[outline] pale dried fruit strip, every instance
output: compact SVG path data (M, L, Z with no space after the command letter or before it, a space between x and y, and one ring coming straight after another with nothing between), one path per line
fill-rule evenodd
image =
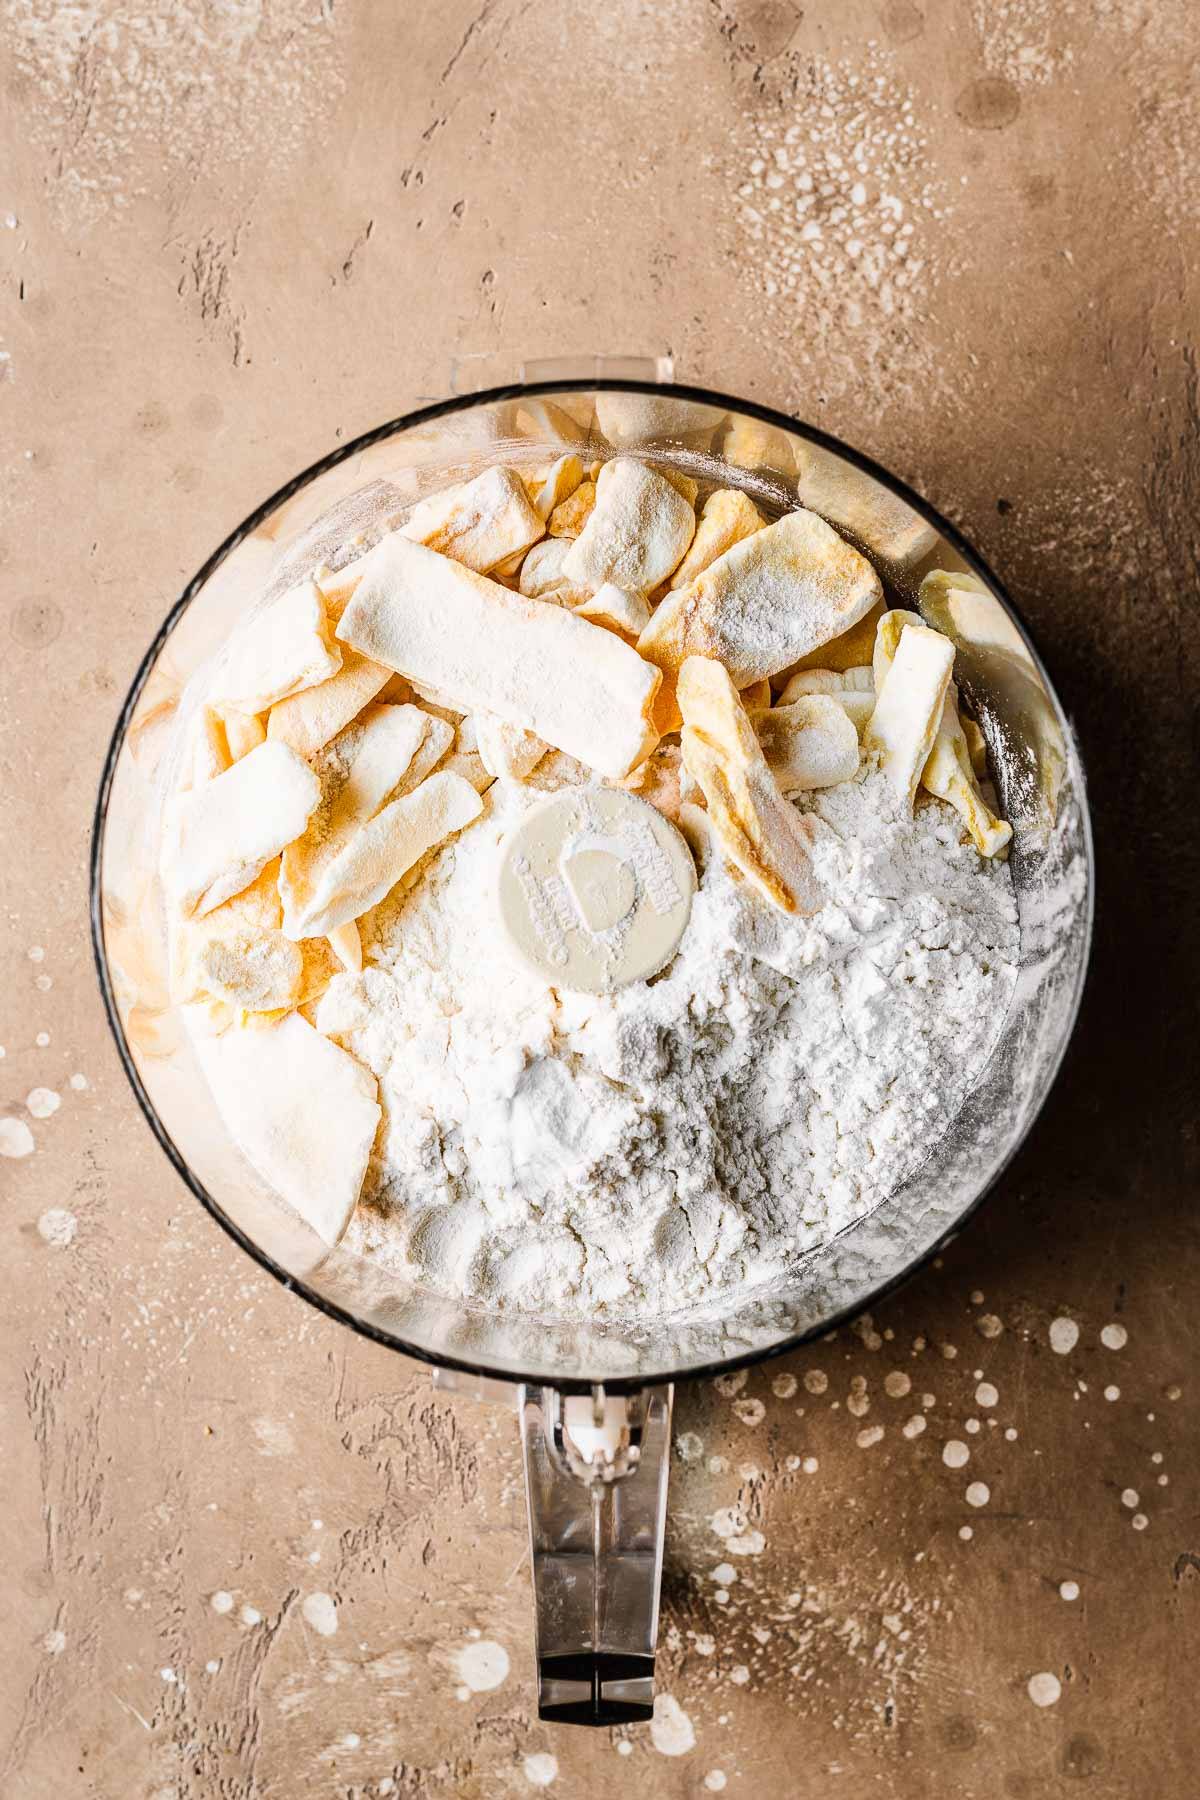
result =
M220 710L234 709L247 714L261 714L285 697L329 679L341 666L341 647L332 639L323 592L311 579L272 600L234 634L224 661L217 669L207 699Z
M963 713L960 702L959 713L959 720L967 746L972 771L977 780L982 780L988 775L988 756L986 739L983 732L977 722L967 714Z
M791 703L767 710L749 712L768 764L784 795L830 787L854 778L859 767L859 743L857 727L834 696L815 693L800 696Z
M328 941L343 970L353 973L361 972L363 965L361 935L357 921L351 920L335 928L328 936Z
M517 472L503 465L493 465L459 488L432 497L419 504L400 531L400 535L440 553L481 574L517 553L522 553L545 533L545 522L534 507Z
M448 696L466 712L490 711L535 734L605 775L622 776L648 752L657 738L650 718L660 675L617 637L557 606L521 596L394 534L379 545L344 615L338 635L365 654Z
M231 762L237 762L264 741L267 733L260 716L237 711L225 711L223 721Z
M996 856L1012 840L1012 827L993 814L976 787L968 743L959 718L957 686L952 680L948 685L940 722L933 746L921 774L921 785L936 796L951 804L960 815L979 853L988 858Z
M572 581L596 589L608 581L632 591L648 592L672 574L692 540L697 525L692 505L667 478L634 459L620 458L604 464L597 483L595 506L565 561L563 571Z
M836 701L852 722L858 735L863 736L875 706L875 688L872 668L868 665L838 670L813 668L799 671L790 678L776 701L777 707L784 707L807 695L825 695Z
M543 599L573 607L590 598L592 589L574 583L564 574L562 565L572 546L569 539L550 537L533 546L522 560L519 581L519 592L527 598Z
M200 787L224 773L230 766L232 759L230 755L223 721L212 707L200 705L194 714L189 731L186 765L186 786Z
M737 489L718 489L709 496L701 510L695 536L683 560L670 578L669 587L673 590L687 586L732 546L765 527L766 522L748 495Z
M582 481L568 497L555 506L547 521L547 532L552 537L574 540L581 534L595 506L597 489L594 478Z
M681 743L684 766L704 792L709 814L726 854L767 900L780 909L809 916L822 908L824 897L811 864L811 847L818 827L811 817L801 814L786 800L769 768L751 722L726 671L719 663L702 657L687 657L679 673L678 698L684 721Z
M925 622L919 613L904 609L896 609L882 613L878 621L871 653L872 677L876 693L881 692L895 655L905 626L925 628Z
M833 695L848 691L873 695L875 691L875 678L872 666L868 664L844 669L813 668L797 672L789 680L779 695L776 704L785 705L805 694L819 693Z
M300 994L303 959L300 949L278 930L262 931L246 924L231 931L213 932L195 947L182 999L188 1002L207 996L248 1011L275 1011L296 1005Z
M326 745L372 701L392 678L391 670L345 646L342 652L342 668L328 680L280 702L271 709L267 729L268 737L288 744L304 757L310 757Z
M643 594L622 589L613 583L605 583L591 596L575 607L577 615L636 640L649 622L651 614L650 607Z
M169 810L163 877L169 895L184 914L205 914L255 880L266 862L303 833L321 795L320 782L306 763L285 745L264 743L215 779L176 797Z
M391 706L371 705L314 758L313 767L320 783L321 799L304 834L284 851L280 879L287 935L294 938L326 935L311 919L325 872L360 829L366 825L392 797L417 785L449 749L454 737L453 726L413 705Z
M493 777L522 781L532 771L550 749L546 742L534 733L510 724L491 713L481 712L475 716L476 747L484 768Z
M583 479L583 466L577 455L569 454L561 457L547 469L521 470L519 476L531 503L541 519L546 522L554 510L577 489ZM515 551L494 566L490 572L495 579L508 581L519 574L526 557L526 550L522 548Z
M947 638L925 626L903 625L896 650L877 696L876 704L864 740L866 748L879 753L881 764L901 800L911 810L919 782L937 734L954 662L954 648Z
M555 509L577 490L584 478L583 464L577 454L569 453L557 459L547 471L539 471L535 477L524 476L523 481L535 510L544 521L548 520Z
M669 682L686 657L694 654L715 658L725 666L736 688L742 688L793 665L801 656L843 632L874 604L882 590L873 567L819 517L800 509L733 545L691 584L670 594L661 604L638 643L640 653L661 668Z
M232 1137L258 1173L328 1245L335 1245L344 1233L360 1194L380 1117L375 1076L295 1012L277 1024L261 1030L234 1030L196 1041L203 1072Z
M327 935L383 900L404 874L430 850L480 816L482 801L471 784L451 772L437 771L408 794L388 803L369 823L362 827L321 871L306 912L303 935ZM285 917L285 929L293 934Z

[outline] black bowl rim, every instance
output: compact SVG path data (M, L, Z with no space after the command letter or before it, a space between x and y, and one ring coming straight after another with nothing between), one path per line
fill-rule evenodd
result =
M116 765L141 692L179 618L226 557L296 492L343 462L401 432L451 414L490 404L559 393L616 391L674 398L736 412L814 442L886 487L932 525L1006 606L1044 683L1070 730L1070 721L1022 615L1003 585L963 533L906 483L869 456L821 428L754 401L698 386L606 377L512 383L432 403L399 416L334 449L287 482L248 515L192 577L158 629L137 670L112 733L97 794L90 845L89 902L92 950L105 1010L121 1062L147 1124L177 1174L209 1214L262 1269L328 1317L379 1344L430 1365L487 1380L547 1387L545 1377L509 1367L497 1368L428 1349L354 1315L282 1268L227 1215L189 1166L163 1124L141 1080L119 1016L105 951L100 886L106 816ZM1069 1025L1043 1093L1021 1134L990 1178L937 1241L850 1304L819 1323L772 1344L677 1371L671 1368L603 1381L606 1392L627 1393L674 1380L700 1380L782 1356L860 1316L901 1287L954 1237L993 1191L1035 1126L1055 1085L1078 1018L1090 963L1095 901L1094 843L1078 744L1073 743L1079 780L1078 801L1088 869L1086 936ZM563 1392L588 1392L594 1384L582 1377L566 1377L553 1383Z

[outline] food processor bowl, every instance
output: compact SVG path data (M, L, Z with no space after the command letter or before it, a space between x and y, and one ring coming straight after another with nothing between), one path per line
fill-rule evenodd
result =
M183 1181L240 1246L286 1285L357 1332L436 1365L439 1383L479 1393L517 1392L528 1479L542 1717L601 1724L650 1714L673 1382L784 1351L868 1307L936 1250L977 1205L1021 1145L1051 1088L1077 1015L1090 947L1094 868L1083 773L1070 725L1027 631L995 578L959 533L887 471L819 430L752 403L657 380L659 365L589 359L584 366L525 367L523 381L422 408L337 449L255 510L194 577L156 634L121 711L100 784L92 850L92 923L98 974L119 1053L146 1119ZM919 609L956 644L956 678L984 732L1002 813L1014 827L1010 866L1020 921L1020 973L1000 1038L965 1103L936 1148L884 1202L773 1281L655 1321L579 1320L488 1310L411 1285L342 1248L329 1250L254 1171L226 1131L169 988L165 917L157 870L161 810L206 665L243 616L323 563L336 567L362 552L417 501L498 461L530 465L571 450L590 460L637 453L708 483L742 486L770 514L802 504L823 515L875 563L890 605Z

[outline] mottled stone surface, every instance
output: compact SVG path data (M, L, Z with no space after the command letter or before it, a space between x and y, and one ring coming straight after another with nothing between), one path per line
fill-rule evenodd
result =
M16 1800L290 1800L290 1796L698 1795L1175 1800L1194 1794L1200 1562L1194 831L1200 487L1195 320L1198 179L1194 9L1184 0L844 0L613 0L609 6L264 0L260 3L3 0L0 173L0 906L0 1119L22 1158L3 1158L5 1654L0 1663L0 1791ZM86 944L84 855L106 736L145 642L189 574L256 501L332 444L447 388L455 355L537 356L583 350L673 352L680 373L814 418L889 462L970 532L1017 594L1079 726L1090 773L1101 877L1098 953L1080 1032L1047 1115L989 1206L945 1257L863 1327L730 1383L680 1393L664 1612L661 1716L652 1732L550 1732L535 1721L523 1511L513 1419L433 1394L425 1371L354 1338L260 1276L176 1182L137 1114L103 1024Z

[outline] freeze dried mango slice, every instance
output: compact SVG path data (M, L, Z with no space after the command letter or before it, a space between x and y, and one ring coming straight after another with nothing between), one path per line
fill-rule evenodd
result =
M937 734L954 663L954 648L947 638L925 626L904 624L901 630L895 654L886 672L864 740L867 749L878 752L882 766L901 800L911 810L919 782Z
M247 621L232 637L226 657L213 676L208 702L222 711L235 710L251 715L262 713L284 698L328 679L341 667L341 648L332 637L323 593L314 581L308 580L280 595Z
M695 534L696 522L692 505L667 478L633 458L620 458L604 464L597 481L595 505L563 564L564 572L571 580L596 590L608 581L631 591L646 592L660 585L676 568Z
M972 771L977 780L982 780L988 775L988 756L986 740L983 732L977 722L963 711L959 705L959 720L967 745Z
M871 652L872 678L877 695L881 691L894 658L905 626L925 628L925 622L919 613L904 609L895 609L883 613L877 623L874 641Z
M201 705L196 710L191 723L188 741L186 786L201 787L230 768L231 760L224 725L218 713L211 706Z
M772 705L772 696L770 683L765 679L742 690L740 694L742 705L748 712L766 710Z
M675 590L660 605L638 643L640 653L661 668L668 683L691 654L715 658L726 668L735 687L742 688L794 665L800 657L848 629L880 598L880 582L872 566L818 516L799 509L733 545L686 588Z
M679 673L678 698L684 722L681 741L683 765L705 793L709 814L727 856L769 902L783 910L808 916L820 910L825 898L812 867L811 848L818 831L817 820L799 813L782 794L731 679L719 662L696 656L686 658Z
M271 709L267 729L268 739L283 741L307 759L319 751L377 697L392 678L392 671L345 646L342 653L342 668L328 680L280 702Z
M546 529L551 537L576 540L583 530L595 505L597 488L594 479L586 479L565 499L555 506L549 516Z
M336 1245L347 1227L362 1187L380 1117L375 1076L293 1011L277 1024L258 1030L231 1029L212 1037L197 1036L196 1045L203 1072L231 1135L258 1173L300 1215L327 1245Z
M572 582L563 570L563 563L571 548L570 539L550 537L532 547L523 560L519 580L519 591L524 597L547 600L557 604L575 607L591 597L591 588Z
M623 776L647 753L658 737L649 721L660 674L618 637L551 603L524 598L395 534L379 545L338 629L341 637L355 648L444 695L466 713L491 712L531 732L606 775Z
M577 490L584 479L584 467L578 455L571 453L559 457L548 469L522 474L522 479L534 509L544 521L548 521L554 511Z
M575 607L577 615L636 640L651 618L650 605L641 593L625 590L612 583L605 583L597 591Z
M1012 840L1012 827L993 814L976 786L967 739L959 719L957 686L949 681L939 726L932 748L921 774L921 785L936 796L952 805L960 815L980 855L989 858L996 856Z
M701 510L695 536L683 560L670 578L669 587L673 590L687 586L733 545L765 527L766 522L748 495L738 489L718 489L709 496Z
M869 664L845 669L817 668L802 670L791 676L779 695L776 704L788 704L806 693L835 694L850 691L873 695L875 691L875 678L873 668Z
M183 1000L192 1000L206 995L246 1011L274 1011L298 1004L304 960L298 947L278 931L260 931L247 924L230 931L213 933L197 946L191 960L190 977Z
M493 777L519 781L529 775L549 749L548 744L534 733L510 724L493 714L482 712L475 716L476 747L484 768Z
M784 707L807 695L824 695L836 701L852 722L858 735L863 736L875 706L875 688L872 668L867 665L839 670L816 668L802 670L791 676L778 697L776 706Z
M319 782L320 800L302 837L287 847L282 859L280 890L284 905L284 930L293 939L328 935L314 920L327 871L356 835L393 797L418 785L449 749L454 737L454 727L414 705L390 706L374 703L315 756L312 767Z
M830 787L854 778L859 766L859 738L855 724L834 696L813 693L802 695L789 704L749 714L767 761L783 795Z
M522 553L545 534L545 522L534 507L522 481L512 468L495 464L464 485L421 502L400 530L400 536L436 551L481 575L517 553Z
M337 927L328 934L328 942L343 970L352 973L361 972L363 965L361 935L357 921L351 920Z
M226 738L231 762L237 762L264 741L267 733L261 719L256 715L235 711L225 711L223 718Z
M483 803L473 787L455 773L437 771L408 794L389 802L370 822L360 828L321 871L305 910L304 934L325 936L380 902L421 857L479 816Z
M215 779L175 797L168 810L163 876L168 894L184 915L207 913L255 880L265 863L301 835L321 798L320 782L307 764L285 745L264 743Z

